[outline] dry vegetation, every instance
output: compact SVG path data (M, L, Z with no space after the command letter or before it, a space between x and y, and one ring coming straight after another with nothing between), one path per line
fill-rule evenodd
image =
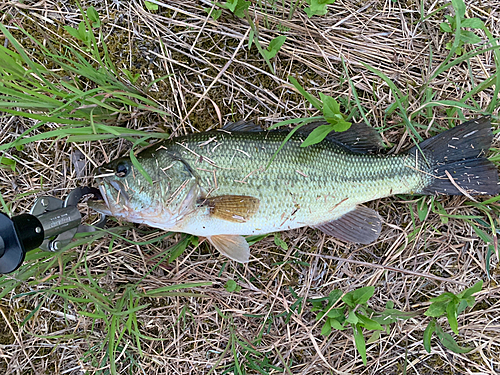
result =
M191 245L171 265L151 258L182 239L180 234L141 246L109 235L58 255L53 265L36 277L22 282L0 300L0 372L7 374L107 374L110 370L105 343L119 343L114 363L119 374L187 374L258 373L252 361L269 373L306 374L495 374L500 372L500 274L496 255L487 260L488 245L479 239L468 220L444 217L431 210L422 222L417 218L417 197L397 197L369 203L386 221L379 241L368 246L348 245L308 228L280 233L289 250L277 246L272 235L253 245L251 262L246 266L227 261L205 243ZM435 100L460 100L478 84L497 73L492 50L451 67L433 79L433 74L448 53L444 46L451 38L438 28L451 6L423 19L445 3L441 1L337 0L326 16L308 18L300 7L289 17L290 1L268 1L252 7L251 17L258 25L263 46L280 33L289 37L272 63L276 74L272 74L254 46L248 51L249 24L225 10L216 22L202 9L211 6L210 1L165 1L158 11L148 11L141 1L82 1L83 9L93 4L101 17L103 33L116 68L140 74L136 86L140 88L163 76L168 76L152 85L148 95L166 112L161 115L142 109L120 114L114 124L135 129L180 134L217 127L228 121L252 119L266 127L281 120L319 115L288 83L287 76L294 75L311 94L322 92L340 99L346 112L357 109L350 79L371 125L383 131L384 140L398 150L412 144L397 112L385 112L396 100L387 83L363 66L363 62L385 73L407 98L404 104L424 138L447 126L449 113L442 106L419 111L431 91ZM308 299L326 296L336 287L346 292L364 286L375 285L375 294L368 304L375 310L381 311L390 300L398 310L423 312L431 298L447 291L456 293L482 279L486 281L475 306L459 316L459 344L475 348L467 354L454 354L433 339L430 355L421 343L428 318L421 314L393 325L367 346L368 366L364 366L355 348L351 330L337 331L326 337L320 334L322 322L317 322ZM23 150L9 149L2 155L18 159L16 173L0 168L0 193L15 215L27 211L37 195L47 194L62 197L76 186L92 184L91 169L128 151L132 143L119 138L73 143L54 138L27 143ZM57 71L14 26L20 24L47 46L57 38L71 39L61 26L76 26L82 16L74 2L13 0L0 5L0 18L37 62ZM494 36L499 38L500 12L498 1L469 1L467 17L481 17ZM2 115L0 131L1 145L15 140L37 120ZM442 197L438 200L450 215L482 215L465 197ZM143 226L129 226L120 234L126 239L144 243L163 234ZM178 294L151 296L157 288L181 284L210 283L180 290ZM494 85L472 97L477 108L485 108L492 100ZM79 152L85 156L85 169L75 168L71 155ZM55 129L58 125L46 122L30 134L38 134ZM234 279L242 290L229 293L223 285ZM128 320L130 310L136 307L136 321ZM75 300L90 296L94 290L93 303ZM49 262L53 255L42 254L42 261ZM445 318L438 320L451 333ZM127 223L109 223L118 228ZM486 264L492 265L488 279ZM82 82L82 90L92 89ZM465 117L476 115L465 110Z

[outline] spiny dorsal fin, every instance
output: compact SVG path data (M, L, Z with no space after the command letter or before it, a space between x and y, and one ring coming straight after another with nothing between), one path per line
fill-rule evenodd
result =
M208 206L210 210L210 215L226 221L241 223L248 221L257 211L260 204L260 200L251 196L235 195L223 195L221 196L205 198L197 203L201 206Z
M250 120L241 120L237 122L229 122L225 125L223 126L222 130L223 130L231 132L260 132L264 130L260 127L261 126L255 124Z
M364 244L368 244L374 241L379 237L381 229L381 219L379 214L375 211L366 207L358 206L354 210L347 213L338 219L329 222L314 226L316 228L328 235L332 236L344 241Z
M383 141L379 133L373 128L364 123L352 123L350 128L343 132L331 132L327 135L326 139L336 143L339 143L343 146L351 151L358 153L378 153L384 149ZM317 122L314 122L301 126L298 131L300 134L309 135L313 130L319 126L329 124L325 121L321 121Z
M342 132L333 132L329 133L326 139L339 144L344 147L356 153L377 153L384 149L384 145L381 137L377 131L373 128L364 123L352 123L350 128L346 131ZM230 122L225 125L222 130L233 132L260 132L264 130L258 125L256 125L251 121L242 120L234 123ZM298 133L308 135L319 126L329 124L325 121L307 123L299 128ZM289 131L282 129L278 129L275 131Z
M215 236L206 237L212 245L221 253L231 259L241 263L248 263L250 254L249 246L245 238L239 235L215 235Z

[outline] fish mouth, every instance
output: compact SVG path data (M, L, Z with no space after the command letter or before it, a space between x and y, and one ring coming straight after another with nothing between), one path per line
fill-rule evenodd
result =
M101 198L102 199L91 199L87 201L87 205L94 210L104 215L111 216L113 216L113 213L111 211L107 194L105 186L99 183L98 187L100 192Z
M115 216L118 215L124 211L127 212L130 198L123 183L109 178L115 174L110 172L110 170L102 167L99 167L96 171L95 177L99 191L100 191L102 199L97 199L89 200L88 204L92 209L105 215Z

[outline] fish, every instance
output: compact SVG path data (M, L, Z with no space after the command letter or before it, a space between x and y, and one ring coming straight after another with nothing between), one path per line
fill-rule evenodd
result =
M230 123L221 129L180 136L151 145L137 153L135 165L129 157L119 158L96 168L95 178L103 199L90 204L96 211L130 222L146 224L152 227L204 237L222 254L240 263L247 263L250 258L250 248L244 236L265 234L308 226L342 241L369 244L379 238L383 220L376 211L361 204L398 194L441 195L496 195L499 191L497 167L485 157L493 138L489 115L457 125L398 154L385 153L382 138L375 129L364 123L353 123L346 132L330 132L323 141L307 147L300 147L306 137L323 122L306 124L292 134L288 131L265 131L250 122Z

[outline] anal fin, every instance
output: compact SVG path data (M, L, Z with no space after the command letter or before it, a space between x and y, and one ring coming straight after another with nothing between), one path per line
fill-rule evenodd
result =
M249 246L245 238L239 235L215 235L215 236L206 237L212 245L220 252L229 258L238 262L243 263L248 263L250 255L250 251Z
M375 211L366 207L358 206L354 210L347 213L338 219L315 226L313 226L326 234L337 238L344 241L364 244L368 244L374 241L379 237L381 230L381 216Z

